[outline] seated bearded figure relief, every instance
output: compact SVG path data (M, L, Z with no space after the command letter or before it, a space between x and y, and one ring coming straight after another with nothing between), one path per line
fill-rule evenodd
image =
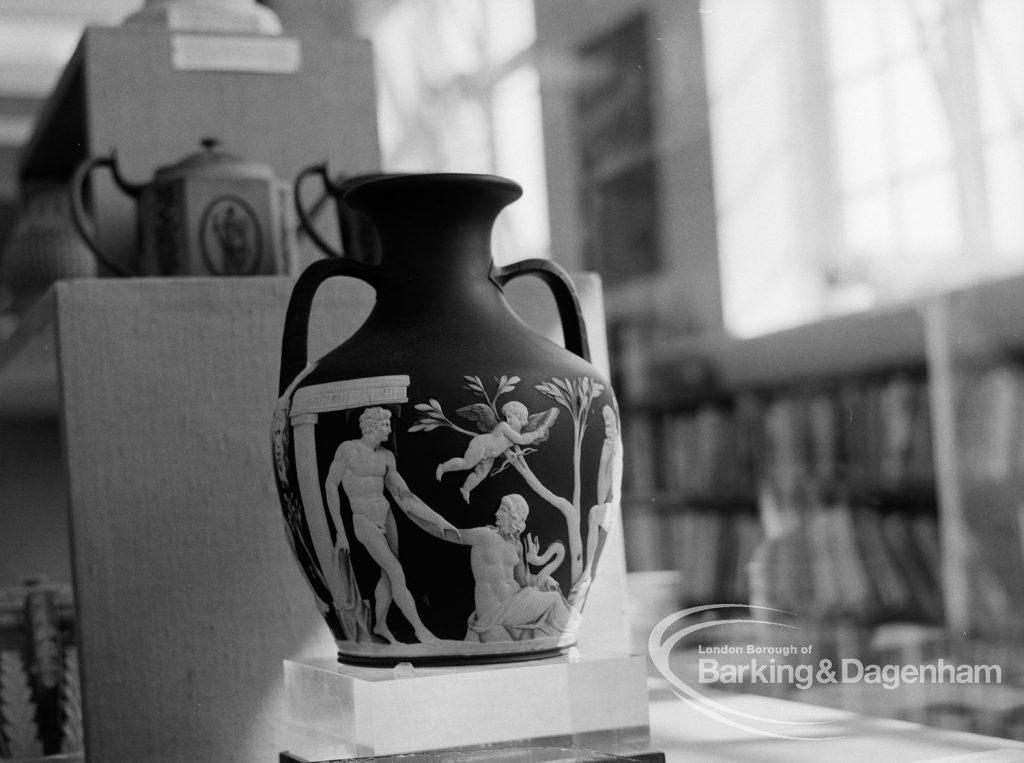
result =
M509 494L502 498L492 525L460 530L458 537L448 536L448 540L471 547L470 562L475 583L474 592L475 610L469 620L466 641L502 641L561 635L573 627L578 614L567 602L549 571L557 567L565 550L558 543L543 556L538 555L539 545L535 538L521 539L530 509L526 500L519 494ZM530 572L529 562L538 563L555 556L553 562L536 574Z

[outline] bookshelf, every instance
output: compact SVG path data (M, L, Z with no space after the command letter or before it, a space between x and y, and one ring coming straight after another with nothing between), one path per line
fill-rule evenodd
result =
M1014 638L1024 631L1024 557L1019 527L1024 509L1024 313L1024 276L931 295L912 304L834 319L752 339L733 339L718 333L649 343L618 367L630 377L618 385L625 391L627 557L631 570L677 569L681 582L680 605L729 602L761 603L790 610L816 624L870 628L904 622L991 641Z
M925 688L892 692L818 686L812 693L743 683L731 688L859 712L1024 740L1024 665L1019 648L1024 620L1024 356L1024 275L927 296L912 304L830 320L748 340L713 334L643 343L620 342L627 356L618 358L625 438L624 518L628 569L641 575L673 576L675 596L651 622L683 607L729 603L769 606L794 614L792 622L820 656L885 664L920 664L932 661L1002 666L1002 683L990 686ZM731 644L729 629L713 628L700 643ZM744 632L739 647L772 634ZM719 618L750 616L727 609L715 612Z

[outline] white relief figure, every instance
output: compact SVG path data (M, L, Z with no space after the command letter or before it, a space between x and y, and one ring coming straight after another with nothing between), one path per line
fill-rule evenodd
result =
M493 525L461 530L460 543L471 547L470 562L475 583L474 592L475 611L469 619L466 640L488 642L559 636L574 628L579 616L562 595L556 581L543 571L535 575L529 572L520 537L524 529L529 510L526 500L517 493L502 497ZM536 538L529 540L536 553Z
M524 446L546 440L550 426L558 414L555 408L530 417L527 407L517 400L504 403L500 410L506 421L498 421L491 406L481 403L470 405L457 409L456 413L475 423L481 433L472 437L463 456L450 459L438 465L435 475L438 482L446 472L471 470L460 489L462 497L468 504L471 491L486 478L492 469L496 458L504 454L514 445Z
M614 512L619 500L617 493L622 478L623 458L622 446L617 415L611 405L605 405L602 410L605 428L605 435L599 463L597 483L597 502L590 510L588 517L588 529L586 559L586 566L582 581L589 582L594 574L597 548L601 531L606 536L610 531L615 518Z
M509 467L517 472L536 495L561 514L567 525L567 555L572 585L566 598L574 607L584 599L589 580L584 561L582 489L582 453L593 405L604 394L605 385L586 376L571 378L551 378L533 386L535 390L558 405L527 420L537 425L521 426L528 432L538 429L542 425L550 429L562 407L568 414L572 431L569 442L571 457L566 466L572 470L573 485L571 495L559 495L543 483L531 467L527 458L537 450L511 441L504 451L505 460L493 473ZM494 426L498 421L497 399L512 392L521 380L518 376L495 378L495 393L489 393L478 376L466 376L464 388L486 401L456 409L463 417L470 418L469 413L473 412L480 431L491 431L480 423L488 411ZM420 416L409 432L429 432L442 426L472 437L479 436L449 419L438 401L431 399L414 405ZM593 515L598 526L611 520L611 513ZM613 462L614 450L609 450L609 459ZM610 483L614 481L612 471L607 478ZM610 423L605 415L606 434ZM491 472L492 461L484 475Z
M293 446L301 451L303 438L313 438L312 425L296 426L294 437L288 422L292 409L292 396L298 384L316 368L316 363L309 363L294 379L279 399L272 419L272 439L277 482L284 512L288 540L314 592L319 609L326 617L333 611L346 638L355 642L372 642L372 615L368 603L360 596L351 565L347 559L340 559L331 546L329 540L315 530L315 525L309 524L309 537L302 527L311 520L310 514L318 511L323 515L323 507L319 499L319 484L314 471L311 487L316 491L316 501L312 497L312 490L307 496L311 502L305 506L301 491L306 472L296 473L296 483L292 483L288 453Z
M384 491L388 491L402 511L419 526L438 537L458 541L460 531L438 515L413 494L397 470L395 456L381 445L391 433L390 410L373 406L362 413L359 420L362 437L343 442L338 446L325 483L328 508L338 531L335 551L338 556L348 556L350 546L341 521L339 485L351 505L353 532L380 568L382 573L375 592L375 633L391 643L397 642L386 623L386 617L392 600L412 626L419 641L426 643L439 641L421 621L412 596L406 585L404 572L398 557L398 540L394 517Z

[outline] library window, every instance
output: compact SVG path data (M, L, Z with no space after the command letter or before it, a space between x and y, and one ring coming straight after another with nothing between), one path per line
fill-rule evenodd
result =
M648 20L646 14L637 14L583 44L578 52L579 84L575 102L575 117L580 155L581 213L584 228L583 261L588 268L600 272L610 285L658 271L659 261L656 212L657 171L651 102L650 65L648 51Z
M763 4L744 0L708 0L704 12L726 326L739 335L751 335L824 317L904 301L928 293L1020 272L1024 266L1024 230L1015 203L1024 188L1024 96L1018 75L1024 6L1003 0L877 0Z
M403 0L389 5L380 17L363 21L376 49L379 125L383 168L387 171L489 172L511 178L524 188L524 196L499 216L494 233L494 257L499 265L526 257L548 257L550 244L543 147L539 80L532 52L536 34L532 0L491 0L475 3L441 0L414 2Z

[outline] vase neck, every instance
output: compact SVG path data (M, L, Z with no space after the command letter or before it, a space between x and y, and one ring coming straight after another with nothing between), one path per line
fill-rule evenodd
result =
M449 282L478 281L489 277L491 270L491 232L498 213L522 193L514 182L490 176L446 174L387 176L355 186L344 198L348 205L365 213L373 222L381 242L383 267L407 272L419 278Z

